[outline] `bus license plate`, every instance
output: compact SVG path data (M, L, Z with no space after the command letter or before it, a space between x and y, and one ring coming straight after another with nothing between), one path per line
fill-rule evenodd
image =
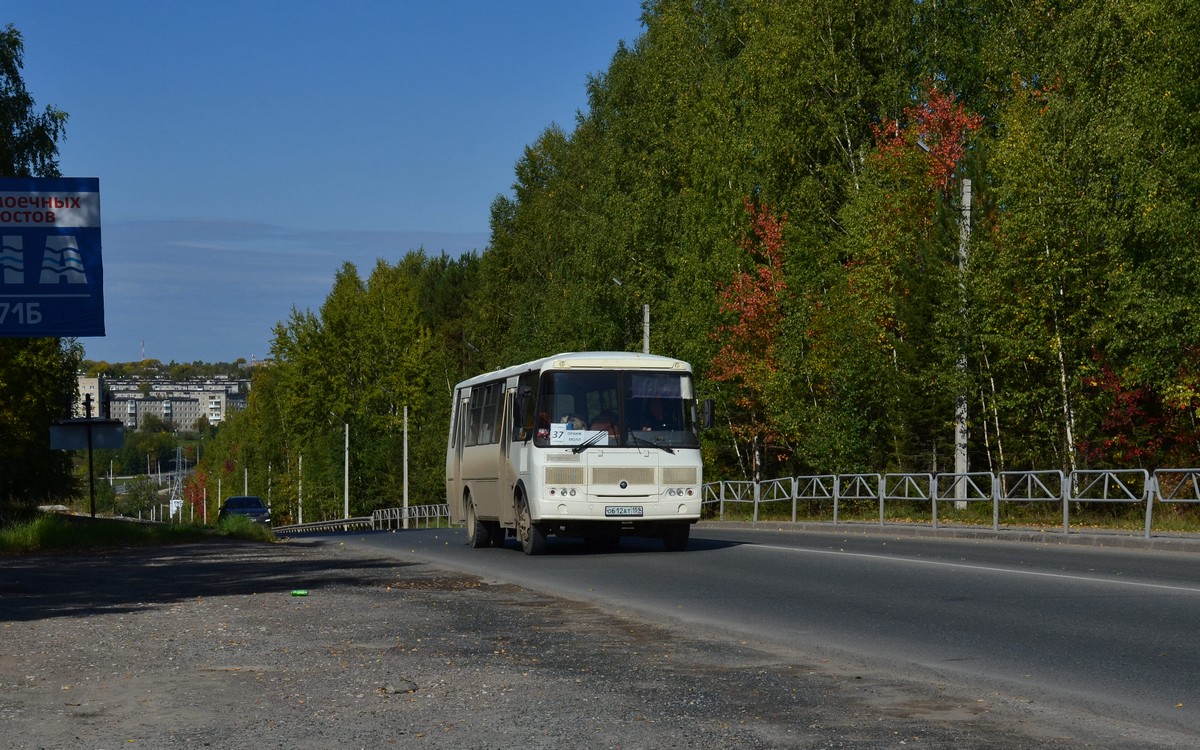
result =
M604 513L606 517L641 517L643 514L643 506L605 506Z

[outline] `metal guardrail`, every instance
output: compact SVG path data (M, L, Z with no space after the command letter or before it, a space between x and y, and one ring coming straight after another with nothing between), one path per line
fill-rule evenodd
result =
M339 530L383 530L404 528L404 508L386 508L374 510L370 516L366 516L278 526L273 529L276 533L297 533ZM441 524L441 519L445 519L448 526L450 518L448 504L433 504L409 505L408 510L409 528L428 527Z
M937 487L934 475L927 473L915 473L911 474L886 474L882 476L880 487L880 524L884 524L884 504L888 501L926 501L931 502L932 513L935 529L937 524L936 504L937 500Z
M346 531L372 528L372 517L365 516L303 523L305 524L291 524L272 527L275 533L297 533L338 530Z
M991 502L993 531L999 531L1002 503L1052 503L1062 506L1062 534L1070 534L1070 506L1079 503L1124 503L1145 505L1144 537L1152 537L1154 506L1169 503L1200 503L1200 469L1161 469L1150 472L1140 469L1053 471L1019 471L926 474L916 473L819 475L787 477L760 481L727 481L704 484L701 504L711 509L716 506L716 515L724 521L728 505L752 504L752 520L758 523L761 507L791 503L791 521L796 522L798 501L832 504L832 523L839 524L841 502L848 500L878 502L880 526L885 525L887 502L929 503L931 526L939 528L938 502Z
M427 528L433 525L441 526L441 519L445 519L448 526L450 518L449 507L446 503L432 504L410 505L408 509L408 528ZM404 528L404 508L387 508L374 510L372 517L374 529L399 529Z
M994 475L987 473L948 473L934 475L933 480L932 519L934 528L938 528L937 504L939 500L959 503L977 501L993 501L993 529L998 530L999 507L995 492L996 481ZM986 484L986 490L981 484Z
M796 519L797 505L793 478L767 480L759 483L757 487L757 500L755 510L757 515L759 505L773 503L790 503L792 518Z
M1070 505L1085 502L1145 504L1144 537L1151 538L1154 506L1173 503L1200 504L1200 468L1163 468L1150 473L1145 470L1078 470L1069 474L1056 470L926 474L916 473L805 475L752 482L743 480L706 483L702 488L702 506L716 509L717 517L724 521L728 505L750 505L753 521L758 523L762 507L790 504L791 521L796 522L799 502L832 504L832 523L839 524L841 502L849 500L878 502L880 527L886 525L887 502L929 503L931 526L939 529L938 502L992 502L993 530L998 532L1002 503L1052 503L1062 506L1062 534L1070 534ZM369 516L274 527L276 532L297 533L312 531L404 528L403 508L377 509ZM449 508L445 503L408 506L409 528L439 526L444 518L449 526Z
M1200 469L1192 468L1188 469L1159 469L1154 472L1154 492L1156 500L1161 503L1173 502L1178 503L1200 503Z

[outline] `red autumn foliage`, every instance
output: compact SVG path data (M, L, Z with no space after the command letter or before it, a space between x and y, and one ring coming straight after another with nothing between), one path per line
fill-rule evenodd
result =
M775 460L786 459L785 439L767 416L766 402L772 381L779 368L776 349L783 317L782 305L788 293L783 268L783 230L788 217L774 215L767 205L756 206L748 197L743 204L751 219L751 232L738 243L748 257L748 269L736 271L729 283L719 289L720 310L729 322L718 327L710 336L722 345L712 361L710 375L714 380L735 386L732 402L744 412L731 422L733 433L755 446L752 471L756 477L760 470L757 446L771 448Z
M204 490L208 476L206 471L201 467L197 467L189 477L183 488L184 499L192 506L198 516L203 516Z
M729 283L719 290L721 312L732 322L719 326L711 336L722 346L712 364L712 378L724 382L738 382L752 387L763 385L761 378L777 369L774 348L782 318L781 301L787 289L782 267L783 244L783 230L788 217L775 217L766 205L756 207L748 197L744 203L746 212L751 216L752 234L738 243L753 263L751 270L738 270Z
M1187 404L1169 404L1156 392L1147 386L1132 386L1097 352L1092 355L1099 371L1083 377L1083 388L1101 404L1100 435L1095 438L1080 440L1078 447L1089 464L1101 466L1134 466L1151 469L1171 465L1190 465L1200 444L1200 434ZM1180 375L1185 380L1193 380L1190 366L1185 366ZM1200 349L1191 353L1192 365L1200 364Z
M873 126L879 158L891 161L898 160L913 148L919 148L922 143L927 150L929 177L939 189L946 190L953 177L956 169L966 152L966 145L969 134L980 128L983 122L982 115L968 112L956 99L953 93L943 91L931 82L926 84L927 96L923 103L906 107L900 120L883 119L879 126Z

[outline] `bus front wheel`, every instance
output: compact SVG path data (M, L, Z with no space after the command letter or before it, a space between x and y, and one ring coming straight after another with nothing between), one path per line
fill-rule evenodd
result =
M527 555L539 555L544 553L546 545L546 536L544 530L537 524L533 522L526 499L522 496L517 497L517 535L521 543L522 549Z

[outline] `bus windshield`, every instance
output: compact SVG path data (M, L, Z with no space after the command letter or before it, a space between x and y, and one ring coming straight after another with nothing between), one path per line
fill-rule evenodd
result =
M670 449L700 447L692 378L688 373L633 370L604 370L588 371L546 371L540 378L536 400L537 428L534 434L535 446L573 448L597 446Z

